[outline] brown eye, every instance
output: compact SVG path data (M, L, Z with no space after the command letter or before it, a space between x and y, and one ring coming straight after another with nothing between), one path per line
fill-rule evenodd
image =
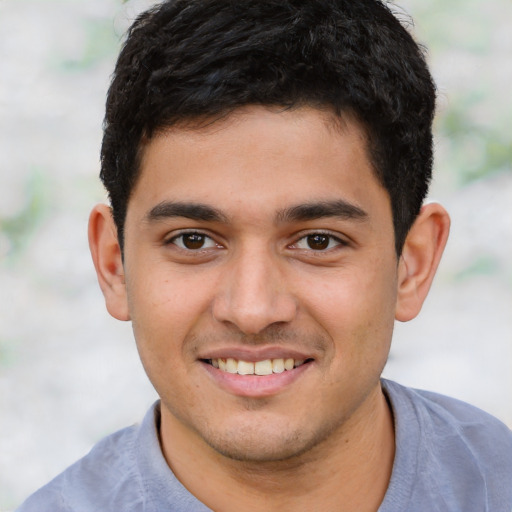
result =
M192 251L197 251L197 250L213 248L217 246L213 239L206 235L202 233L196 232L190 232L186 233L183 233L173 238L170 242L182 249Z
M332 238L328 236L323 234L314 234L306 236L306 239L308 247L313 250L325 250L329 246L330 238Z
M341 239L328 233L314 232L304 236L292 245L292 248L304 250L310 250L318 252L331 250L337 247L345 246L347 244Z
M191 233L189 234L182 235L183 245L188 249L192 250L196 250L202 248L204 244L205 240L205 236L197 233Z

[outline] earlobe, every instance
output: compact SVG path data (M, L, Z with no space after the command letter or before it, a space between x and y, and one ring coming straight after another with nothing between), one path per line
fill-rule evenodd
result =
M107 310L114 318L125 321L130 320L122 256L118 240L117 231L110 208L102 203L94 207L90 215L88 233L90 250L96 271L99 284L105 298Z
M448 238L450 223L449 215L443 207L437 203L430 203L423 206L415 222L408 233L399 262L398 273L398 285L397 304L395 314L395 318L400 321L408 321L418 315L430 288Z

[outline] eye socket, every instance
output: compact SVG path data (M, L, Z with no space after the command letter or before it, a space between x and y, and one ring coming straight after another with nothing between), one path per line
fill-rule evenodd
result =
M169 242L173 244L182 249L190 251L197 251L203 249L207 249L217 247L216 242L210 237L202 233L198 232L186 232L178 235L172 238Z
M312 233L303 237L297 241L294 245L295 248L302 249L317 251L325 251L341 245L345 245L343 241L338 238L328 234L324 233Z

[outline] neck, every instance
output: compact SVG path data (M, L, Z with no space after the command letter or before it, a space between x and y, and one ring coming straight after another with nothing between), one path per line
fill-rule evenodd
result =
M394 456L394 434L392 414L380 387L369 400L371 408L352 418L325 441L302 455L287 460L267 462L243 462L230 459L218 453L203 442L190 442L189 434L184 426L162 407L161 439L164 456L178 479L195 496L213 510L232 512L243 510L249 512L268 512L288 510L299 512L312 510L354 512L376 512L384 497L390 480Z

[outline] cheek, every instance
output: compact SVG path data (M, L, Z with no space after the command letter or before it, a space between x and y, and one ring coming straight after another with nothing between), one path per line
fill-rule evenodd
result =
M190 330L189 320L186 314L189 304L174 297L167 296L162 300L157 296L153 295L147 300L138 302L139 308L134 305L132 316L132 326L138 352L145 371L150 381L160 397L168 404L182 403L185 408L192 407L194 394L190 388L192 384L187 377L196 362L186 350L186 337Z
M134 334L142 361L148 373L161 368L163 372L171 370L179 372L187 354L185 347L187 337L204 313L208 308L208 300L205 293L204 282L199 284L197 279L180 276L174 278L169 276L160 278L158 271L151 274L146 274L143 279L134 279L127 283L129 307L131 316Z
M335 351L367 352L366 356L371 357L371 352L377 353L386 349L389 345L393 329L396 298L396 280L394 271L386 272L383 268L393 268L381 266L377 261L371 265L364 266L363 270L354 269L339 270L319 286L308 286L309 292L305 308L327 332L333 340Z
M145 324L153 324L147 327L151 329L163 328L167 330L171 324L174 332L191 322L207 308L210 300L210 291L212 287L208 285L209 280L200 272L183 272L171 271L163 264L154 267L151 271L139 276L135 275L127 282L129 306L132 317L137 318Z

